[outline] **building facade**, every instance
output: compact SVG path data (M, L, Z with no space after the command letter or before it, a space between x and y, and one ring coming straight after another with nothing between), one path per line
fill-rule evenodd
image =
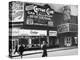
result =
M58 30L57 28L58 32L58 36L60 40L58 40L62 42L60 42L60 46L64 46L62 47L67 46L74 46L78 44L78 23L77 16L71 16L70 12L71 14L71 10L70 6L64 6L63 15L63 22L57 26ZM74 17L74 18L73 19L73 17Z
M15 52L15 48L17 45L19 49L20 44L24 44L25 48L25 50L30 50L41 49L42 42L45 41L47 42L47 47L50 48L62 47L73 46L77 46L78 42L78 21L77 16L74 16L70 15L71 10L70 9L70 8L66 6L67 7L64 7L63 13L56 12L55 10L51 8L48 4L40 5L32 3L23 2L15 1L11 1L13 2L9 2L9 53L12 52L11 54L13 54L14 50Z

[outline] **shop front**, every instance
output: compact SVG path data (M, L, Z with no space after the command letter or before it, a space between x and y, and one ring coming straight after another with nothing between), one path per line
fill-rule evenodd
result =
M77 28L77 24L67 23L65 24L59 25L58 28L58 33L59 45L62 47L77 46L77 43L76 43L78 40L78 35L77 37L78 33Z
M65 47L72 46L77 46L78 43L75 43L78 41L78 37L77 37L75 32L73 33L74 32L70 32L66 33L58 34L59 44L61 47ZM75 38L76 38L76 39L75 40Z
M40 49L43 41L47 41L47 30L38 30L24 29L16 28L12 28L12 32L10 33L11 37L10 41L9 39L9 45L10 43L9 47L10 51L9 49L10 53L10 54L14 55L16 48L16 46L18 51L20 45L23 44L25 48L25 52L27 50L31 50Z
M26 48L34 48L41 47L39 46L43 43L41 42L45 40L46 41L47 41L46 36L47 38L47 30L35 30L27 29L23 29L13 28L12 32L12 36L15 37L11 39L14 40L18 40L18 44L21 45L19 44L24 44Z

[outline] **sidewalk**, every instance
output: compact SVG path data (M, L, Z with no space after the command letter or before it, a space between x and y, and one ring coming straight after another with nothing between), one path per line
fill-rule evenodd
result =
M75 46L71 47L67 47L57 48L47 49L47 52L51 52L56 51L65 50L77 48L78 47ZM23 56L29 55L42 53L42 50L34 50L30 51L24 51ZM18 57L20 55L16 53L16 54L12 56L14 57Z

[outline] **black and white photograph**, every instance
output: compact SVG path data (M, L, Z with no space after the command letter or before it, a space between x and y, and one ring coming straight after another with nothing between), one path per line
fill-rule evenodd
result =
M9 57L7 58L16 59L21 59L26 58L24 59L31 58L39 58L60 56L67 56L74 55L78 55L78 5L71 5L61 4L47 3L31 2L27 2L27 0L25 2L23 1L11 1L7 2L9 3L8 9L9 13L9 34L8 38L9 36L8 44L9 48L8 49L8 55Z

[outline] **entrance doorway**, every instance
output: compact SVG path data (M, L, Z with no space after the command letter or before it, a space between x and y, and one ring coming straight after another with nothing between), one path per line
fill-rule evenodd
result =
M57 39L58 38L50 36L49 39L49 46L52 47L56 47Z
M64 41L65 40L64 42L66 43L63 45L67 46L71 46L72 44L72 37L65 37Z

